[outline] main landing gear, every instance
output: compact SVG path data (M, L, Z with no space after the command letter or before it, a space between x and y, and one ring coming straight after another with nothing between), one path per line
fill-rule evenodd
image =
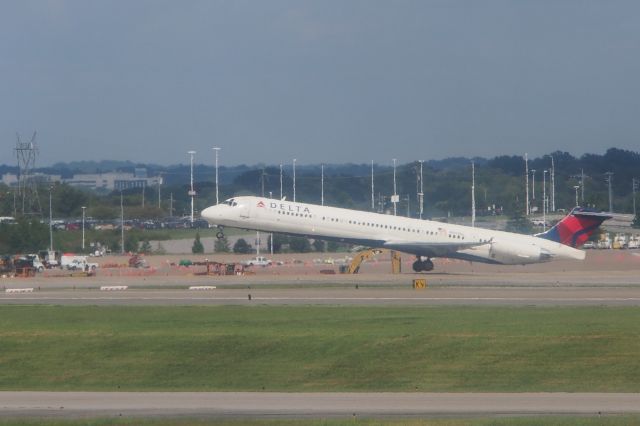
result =
M428 258L424 259L422 256L418 256L415 262L413 263L412 267L415 272L425 272L430 271L434 269L434 265L432 261Z

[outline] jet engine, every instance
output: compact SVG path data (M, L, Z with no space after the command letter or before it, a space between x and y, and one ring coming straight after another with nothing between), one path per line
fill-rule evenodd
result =
M509 242L496 241L491 243L490 254L491 259L501 264L510 264L514 265L519 264L527 264L543 262L551 259L550 253L540 247L533 244L520 244Z

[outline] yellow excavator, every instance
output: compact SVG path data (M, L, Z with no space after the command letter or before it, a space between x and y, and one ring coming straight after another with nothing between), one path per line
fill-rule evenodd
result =
M397 274L401 272L401 257L399 252L393 250L375 249L369 249L357 253L354 257L349 266L344 273L351 274L357 274L359 271L361 265L364 261L369 260L375 257L375 256L384 252L390 252L391 258L392 273Z

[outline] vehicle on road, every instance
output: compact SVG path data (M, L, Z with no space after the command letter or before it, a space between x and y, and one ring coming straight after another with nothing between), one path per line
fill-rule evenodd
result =
M100 266L96 263L90 262L87 261L87 256L77 255L72 255L66 254L61 257L61 268L74 271L78 270L83 271L94 271Z
M242 265L247 266L260 266L264 267L273 265L272 264L272 260L265 258L267 257L260 256L256 256L256 257L241 262Z

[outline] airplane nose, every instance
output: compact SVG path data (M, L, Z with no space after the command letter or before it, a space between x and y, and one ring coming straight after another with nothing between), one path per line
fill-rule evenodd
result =
M214 223L215 219L219 217L219 215L215 213L220 209L215 208L218 206L210 206L212 207L205 208L201 213L201 217L208 221L210 223Z

